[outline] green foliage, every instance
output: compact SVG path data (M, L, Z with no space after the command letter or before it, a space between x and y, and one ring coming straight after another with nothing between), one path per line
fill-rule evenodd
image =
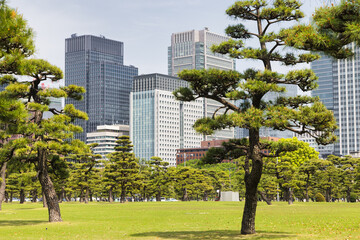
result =
M357 201L358 197L358 195L356 193L352 192L350 194L350 202L354 203L355 202Z
M318 202L325 202L325 198L321 193L317 193L315 196L315 201Z

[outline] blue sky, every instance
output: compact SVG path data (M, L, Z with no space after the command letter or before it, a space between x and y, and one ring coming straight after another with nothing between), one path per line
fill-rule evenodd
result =
M45 59L58 66L64 70L64 40L74 33L81 34L103 35L107 38L124 42L125 54L124 60L126 65L133 65L139 68L139 73L144 74L157 72L167 74L167 47L169 46L171 33L185 31L194 29L198 30L208 27L212 32L223 33L227 25L237 23L225 14L225 10L235 2L232 0L111 0L7 0L10 6L18 9L36 33L36 57ZM303 10L307 15L311 15L315 8L321 5L322 1L304 0ZM244 64L239 60L237 64L240 71Z

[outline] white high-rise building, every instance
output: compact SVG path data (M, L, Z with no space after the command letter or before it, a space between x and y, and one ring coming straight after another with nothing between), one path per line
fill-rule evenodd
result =
M171 37L171 45L168 49L168 74L172 76L177 76L179 72L185 69L206 69L235 70L235 59L223 54L213 53L211 50L212 45L217 45L230 39L230 37L225 36L211 32L206 28L202 30L194 30L183 32L173 33ZM234 138L235 132L233 128L216 131L212 136L205 136L204 140L227 139ZM213 100L209 99L204 99L204 112L203 117L212 117L214 112L223 105ZM217 112L220 114L224 113L224 109Z
M177 101L172 93L175 90L181 87L187 87L188 83L176 77L169 76L155 73L156 74L141 75L134 78L133 85L133 89L130 95L130 132L131 140L134 146L134 154L141 159L148 160L153 156L157 156L170 163L170 166L176 166L176 149L183 148L194 148L198 147L203 139L202 135L195 132L192 126L196 120L203 117L203 111L204 99L199 99L192 102L185 102Z
M235 70L235 60L227 55L218 54L211 51L211 45L217 45L230 39L229 37L210 32L208 28L203 29L205 30L194 30L172 34L171 39L171 45L168 49L168 74L172 76L177 76L177 73L185 69L208 69L212 68L224 70Z

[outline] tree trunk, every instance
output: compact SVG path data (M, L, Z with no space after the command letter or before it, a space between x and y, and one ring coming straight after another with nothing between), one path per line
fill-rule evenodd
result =
M348 188L346 192L346 200L348 203L351 202L350 199L350 188Z
M203 201L208 201L208 194L205 190L203 197Z
M161 196L159 192L157 192L156 195L156 201L159 202L161 201Z
M109 202L112 203L113 201L113 192L111 188L109 191Z
M81 187L79 198L79 201L80 203L83 202L83 187Z
M25 201L25 192L23 188L20 190L20 204L23 204Z
M38 177L43 190L48 208L49 218L49 222L60 222L62 221L59 204L57 196L55 189L48 172L47 159L47 154L46 149L39 148L38 151L38 170L39 172Z
M325 192L325 196L326 202L330 202L331 200L331 187L327 188Z
M288 193L289 191L288 204L291 205L293 204L293 198L292 197L293 193L292 195L292 190L290 187L289 189Z
M125 203L126 201L126 192L125 188L122 188L121 191L120 197L120 201L121 203Z
M182 201L187 201L188 199L187 188L184 188L183 193Z
M254 149L256 156L253 156L252 161L253 165L250 173L245 174L245 190L246 188L245 197L245 203L243 216L241 226L241 234L255 234L255 219L257 203L258 199L257 198L257 187L260 181L261 176L262 172L263 164L260 154L260 150L256 150Z
M13 192L11 192L10 195L10 202L14 201L13 200Z
M309 202L309 197L308 190L308 186L306 186L306 193L305 198L306 196L306 202Z
M85 192L84 201L86 205L88 203L89 195L89 187L87 187L85 188Z
M90 202L93 202L93 194L91 190L89 188L89 196Z
M267 205L272 205L272 204L271 200L267 197L265 193L261 191L258 191L259 196L260 194L261 199L267 203Z
M5 197L6 181L6 174L7 162L4 162L1 168L0 172L0 176L2 180L1 182L0 189L0 211L2 208L2 203Z
M5 201L7 204L9 200L9 196L7 191L5 191ZM0 204L1 206L1 202Z
M47 204L46 198L44 192L42 192L43 203L43 207L46 208L48 207Z
M32 201L33 203L37 202L37 189L33 189L32 192Z

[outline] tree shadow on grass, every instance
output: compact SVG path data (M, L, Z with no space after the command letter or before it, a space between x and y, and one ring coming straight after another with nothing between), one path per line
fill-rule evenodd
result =
M256 240L265 239L275 239L292 238L297 236L295 234L291 234L284 232L276 232L258 231L257 234L251 235L240 235L240 231L228 230L211 230L209 231L185 231L163 232L148 232L133 234L130 236L135 237L144 237L142 238L151 237L156 237L162 239L173 239L184 240L191 239L195 240L212 239L226 239L224 240L242 239Z
M0 227L7 226L19 226L32 225L48 223L48 221L34 220L0 220Z

